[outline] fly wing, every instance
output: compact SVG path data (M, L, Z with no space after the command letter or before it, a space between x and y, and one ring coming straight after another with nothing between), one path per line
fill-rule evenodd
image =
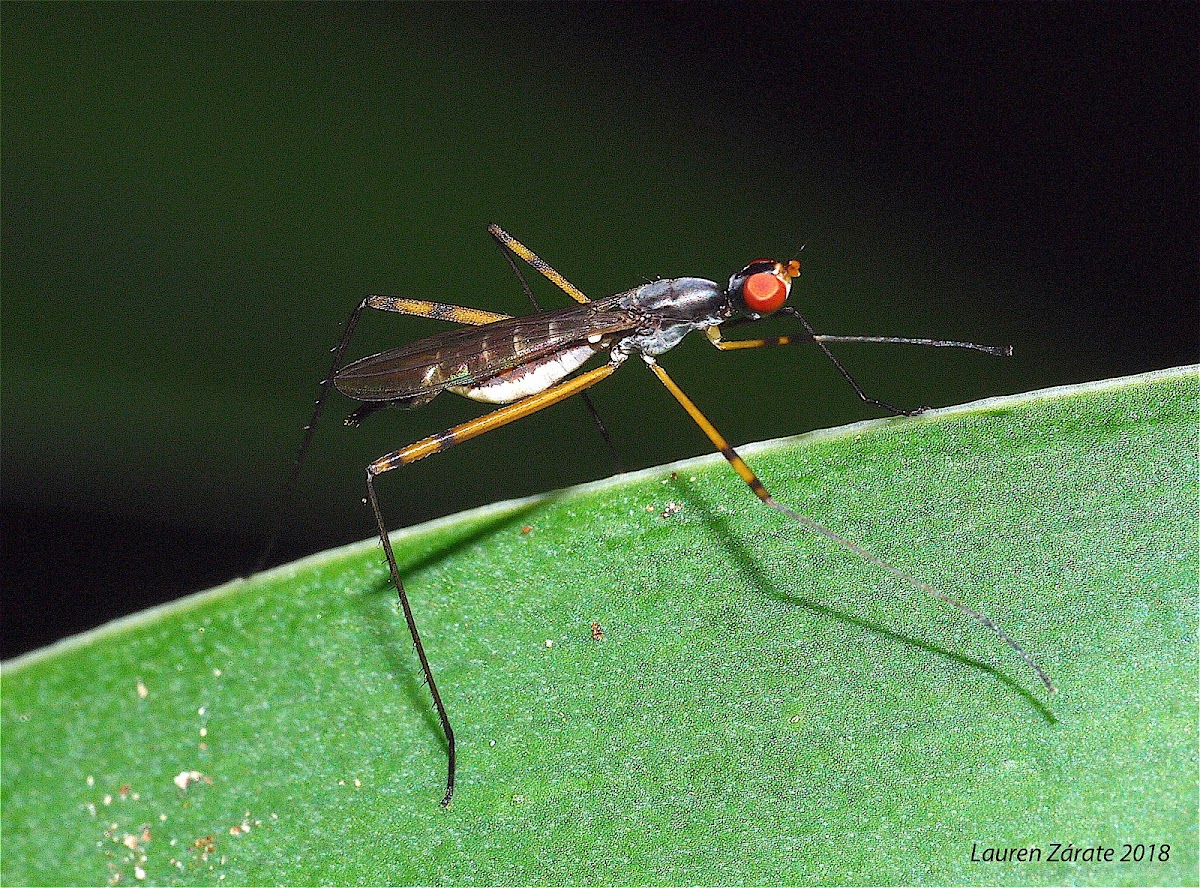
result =
M609 335L629 330L637 326L637 320L626 312L616 309L615 301L610 299L527 316L510 318L485 325L465 327L438 334L355 361L334 373L334 385L343 394L361 401L426 400L447 387L470 385L592 337Z

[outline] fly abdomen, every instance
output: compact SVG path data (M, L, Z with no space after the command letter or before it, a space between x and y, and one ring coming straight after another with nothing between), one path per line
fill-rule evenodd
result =
M597 342L589 341L574 345L505 371L488 379L469 385L447 385L447 391L484 403L499 404L510 403L545 390L571 373L608 344L596 336Z

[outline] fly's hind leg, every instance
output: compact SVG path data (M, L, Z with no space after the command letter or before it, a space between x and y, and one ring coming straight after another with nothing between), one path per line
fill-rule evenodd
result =
M448 807L453 796L456 768L456 749L453 731L429 664L399 570L375 488L376 476L448 449L454 445L478 436L536 412L581 392L615 372L616 365L610 363L469 421L418 441L377 459L367 467L366 478L367 496L386 557L391 578L396 589L448 746L448 766L446 792L441 804Z

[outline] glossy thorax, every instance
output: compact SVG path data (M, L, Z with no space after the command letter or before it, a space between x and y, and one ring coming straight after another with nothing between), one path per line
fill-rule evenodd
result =
M618 306L641 319L642 323L635 332L621 337L614 342L611 349L611 359L617 364L633 354L658 356L673 348L691 331L707 329L731 318L735 311L733 303L724 290L715 282L699 278L685 277L653 281L618 296Z

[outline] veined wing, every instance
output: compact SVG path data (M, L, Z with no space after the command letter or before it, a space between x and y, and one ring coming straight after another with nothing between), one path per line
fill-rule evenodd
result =
M458 328L357 360L334 373L334 384L341 393L361 401L392 401L433 395L451 386L468 386L595 336L602 337L634 329L638 322L630 313L615 309L615 300L609 299L531 315L511 318L484 325Z

